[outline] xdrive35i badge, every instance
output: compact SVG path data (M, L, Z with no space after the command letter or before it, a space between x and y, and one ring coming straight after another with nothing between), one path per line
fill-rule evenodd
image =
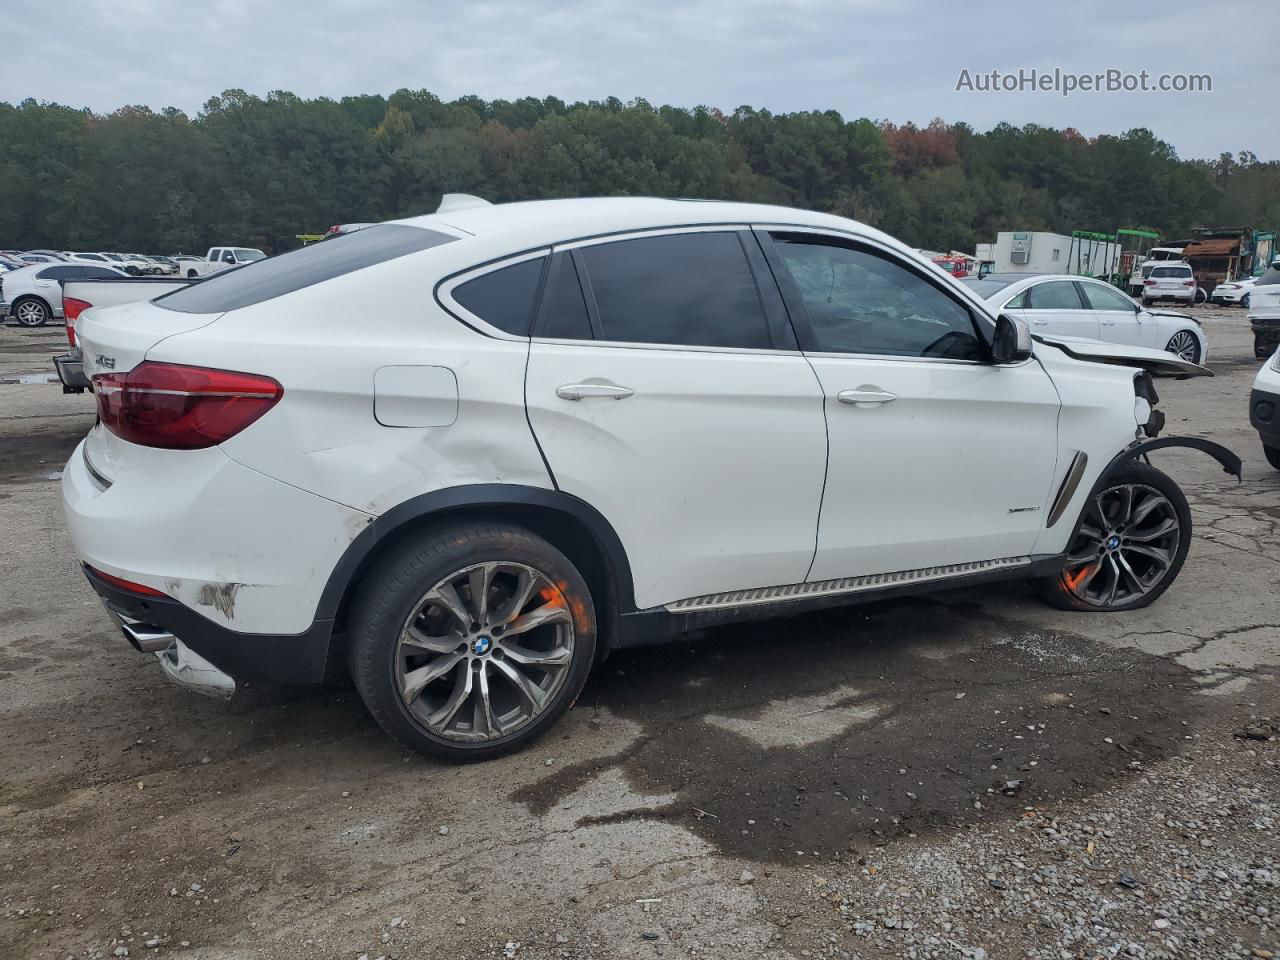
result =
M100 367L107 369L114 369L116 362L116 358L98 354L95 359L96 364Z

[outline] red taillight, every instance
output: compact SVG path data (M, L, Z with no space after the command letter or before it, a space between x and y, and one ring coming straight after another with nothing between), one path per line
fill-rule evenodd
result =
M169 449L203 449L222 443L260 418L283 397L283 387L273 378L253 374L147 361L127 373L98 374L92 378L100 420L108 430L127 441L145 446Z
M1182 285L1190 287L1195 285L1195 280L1183 280Z
M1151 286L1155 285L1157 281L1153 279L1147 279L1143 281L1145 286Z
M168 597L163 592L154 588L106 573L96 568L86 565L93 575L114 587L133 593L145 596L162 597Z
M89 302L63 295L63 306L66 329L69 343L72 348L76 348L76 340L75 323L82 312L92 306Z

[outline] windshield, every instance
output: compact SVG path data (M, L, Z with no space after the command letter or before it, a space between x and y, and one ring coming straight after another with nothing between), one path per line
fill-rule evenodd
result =
M239 248L235 248L234 253L237 259L242 262L253 262L267 258L261 251L255 249Z
M979 296L985 299L990 299L1000 292L1013 284L1017 280L962 278L958 281L973 291Z

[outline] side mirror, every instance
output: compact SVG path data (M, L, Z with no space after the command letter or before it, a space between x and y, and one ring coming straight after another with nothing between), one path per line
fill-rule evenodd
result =
M1019 363L1030 358L1032 354L1032 339L1030 329L1024 320L1003 313L998 316L992 347L993 358L996 363L1005 364Z

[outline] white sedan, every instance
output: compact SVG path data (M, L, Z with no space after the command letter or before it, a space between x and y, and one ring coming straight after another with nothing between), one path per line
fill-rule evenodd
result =
M1034 333L1073 337L1164 350L1190 362L1201 364L1207 359L1208 341L1198 321L1187 314L1147 308L1102 280L1067 275L1018 274L1003 273L959 281L991 303L995 310L1026 321Z
M1254 276L1233 281L1221 283L1215 286L1210 299L1212 303L1223 305L1237 305L1248 307L1249 303L1249 296L1258 278Z

